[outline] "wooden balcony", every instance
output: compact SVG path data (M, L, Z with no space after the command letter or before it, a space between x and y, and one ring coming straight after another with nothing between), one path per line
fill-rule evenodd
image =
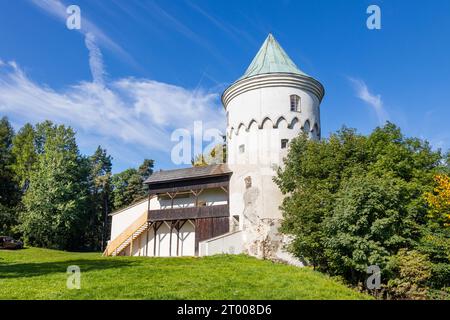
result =
M203 206L197 207L175 208L153 210L149 210L148 218L149 222L161 221L182 220L195 219L210 218L229 217L229 204L223 205Z

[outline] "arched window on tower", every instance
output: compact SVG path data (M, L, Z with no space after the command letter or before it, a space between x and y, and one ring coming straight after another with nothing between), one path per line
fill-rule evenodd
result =
M310 130L311 132L310 128L310 124L309 120L306 120L303 126L303 131L309 138L311 134Z
M290 98L290 109L291 111L300 112L301 104L301 98L297 95L291 95Z
M314 132L316 138L320 140L320 133L317 123L315 123L313 128L313 132Z

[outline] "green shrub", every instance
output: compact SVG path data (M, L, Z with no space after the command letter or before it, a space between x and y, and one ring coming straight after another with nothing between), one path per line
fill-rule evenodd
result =
M397 255L393 256L389 264L389 267L396 276L394 279L389 280L386 287L389 295L391 298L402 299L426 299L428 294L427 281L431 278L432 272L432 265L427 256L415 250L408 251L405 249L400 249Z

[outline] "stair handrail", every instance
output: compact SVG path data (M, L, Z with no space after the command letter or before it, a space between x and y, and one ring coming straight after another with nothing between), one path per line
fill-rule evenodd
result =
M105 256L109 256L133 235L137 230L147 223L148 223L148 212L147 210L140 216L130 225L122 232L115 238L110 241L105 250L103 254Z

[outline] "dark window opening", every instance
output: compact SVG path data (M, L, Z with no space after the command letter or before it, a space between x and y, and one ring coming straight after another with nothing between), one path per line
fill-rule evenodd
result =
M290 109L291 111L300 112L300 97L297 95L291 95L290 98Z

